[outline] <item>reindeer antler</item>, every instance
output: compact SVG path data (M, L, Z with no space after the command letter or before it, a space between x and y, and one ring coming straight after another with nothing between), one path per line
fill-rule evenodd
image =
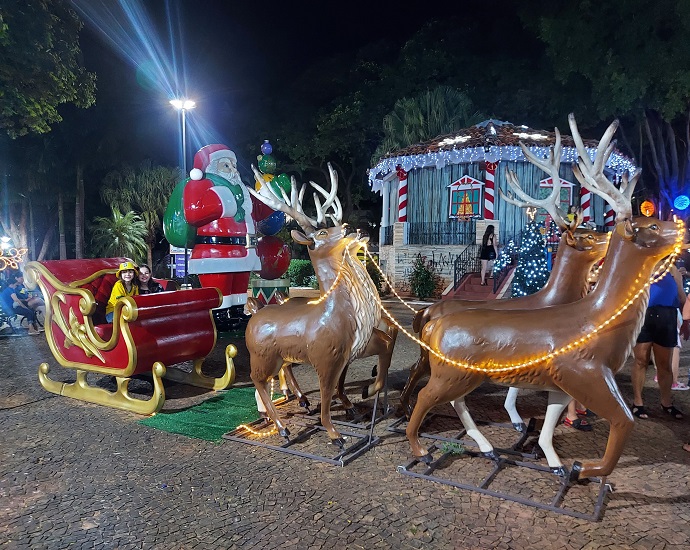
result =
M546 210L558 226L562 229L568 228L569 224L565 215L558 205L560 200L561 180L559 174L559 168L562 149L560 131L555 127L556 137L554 147L550 149L548 162L538 158L520 141L520 146L525 156L531 163L550 175L553 182L553 187L550 195L544 199L536 199L530 196L522 190L519 179L516 173L506 168L506 180L519 200L511 195L506 195L499 187L499 193L504 200L519 207L540 207Z
M324 223L327 216L337 225L341 225L342 219L342 207L337 195L338 180L337 174L329 162L328 165L331 188L329 192L313 181L309 183L324 197L324 203L320 201L316 193L312 193L316 207L317 219L313 219L304 212L302 204L305 191L305 187L303 184L298 194L296 180L291 176L291 192L289 198L283 189L279 187L280 195L264 180L263 176L254 165L250 166L255 176L261 184L261 191L257 192L249 187L248 190L254 197L275 210L281 211L296 221L304 231L308 233L313 231ZM330 209L334 213L329 213Z
M325 217L327 216L331 218L335 225L341 225L342 221L342 207L337 195L338 180L337 173L329 162L327 164L329 171L331 187L330 193L323 188L311 180L310 183L317 191L323 195L325 203L321 204L315 192L313 195L317 210L317 223L325 223ZM328 210L332 208L334 212L333 214L327 214Z
M573 113L570 113L568 119L571 131L578 153L578 162L573 164L573 173L583 186L606 200L613 208L620 219L630 218L632 214L632 194L642 171L638 168L630 179L627 172L623 175L620 190L604 175L604 165L615 148L615 142L611 141L619 125L619 120L614 120L609 126L599 142L593 163L589 156L579 132Z
M281 196L279 196L269 184L264 179L262 174L258 171L254 165L250 165L255 176L261 185L261 192L256 191L250 187L247 188L251 195L273 209L284 212L288 216L294 219L303 230L308 233L314 231L318 226L318 222L305 214L302 208L302 201L305 189L304 184L298 193L295 179L291 177L291 192L289 198L284 190L280 189Z

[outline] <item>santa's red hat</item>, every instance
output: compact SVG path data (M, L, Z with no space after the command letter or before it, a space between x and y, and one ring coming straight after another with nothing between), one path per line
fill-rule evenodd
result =
M236 161L236 156L232 150L230 150L228 146L221 144L212 144L202 148L194 155L194 167L190 172L190 178L193 180L201 180L211 161L220 158L225 158L229 157Z

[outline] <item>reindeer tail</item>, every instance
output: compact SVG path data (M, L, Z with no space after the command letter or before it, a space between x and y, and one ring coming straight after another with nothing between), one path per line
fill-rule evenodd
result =
M414 332L419 334L424 326L429 320L429 315L427 315L427 308L418 311L415 315L413 321L413 328Z
M290 299L288 294L282 291L276 291L274 295L276 301L279 305L283 305L285 303Z
M244 309L244 315L252 315L256 313L263 307L261 303L254 297L248 297Z

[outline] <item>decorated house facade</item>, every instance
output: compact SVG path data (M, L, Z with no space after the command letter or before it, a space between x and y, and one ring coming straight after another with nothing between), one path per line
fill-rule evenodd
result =
M516 238L528 221L524 210L502 199L499 192L511 193L505 174L507 169L516 173L524 191L531 196L541 198L551 193L552 179L526 159L518 143L523 142L537 157L548 158L556 134L496 120L488 120L469 128L389 153L368 171L371 190L382 195L383 201L379 240L379 256L383 270L396 287L404 290L409 272L417 255L421 254L434 263L446 283L452 283L454 262L457 257L480 243L487 225L493 224L501 244ZM575 144L570 136L562 134L562 152L559 173L562 183L560 203L566 213L572 204L583 209L584 222L602 229L613 226L613 211L604 200L581 187L572 172L572 164L577 158ZM635 169L633 161L615 150L606 165L607 174L613 182L624 173ZM589 139L584 143L593 159L598 142ZM537 213L543 221L546 217L546 211Z

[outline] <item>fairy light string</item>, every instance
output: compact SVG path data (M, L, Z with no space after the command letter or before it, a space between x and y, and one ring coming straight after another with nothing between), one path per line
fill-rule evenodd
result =
M493 373L511 372L523 369L554 358L569 352L582 346L588 342L600 331L607 327L622 314L653 284L666 275L682 250L685 228L682 220L677 220L678 234L673 252L667 256L663 263L642 286L638 291L621 306L606 320L601 323L589 333L553 351L544 353L540 357L514 363L496 363L492 362L477 364L455 360L433 349L427 344L406 330L385 307L378 296L374 296L378 305L394 325L409 338L436 357L451 365L476 372ZM386 282L390 285L379 266L375 264ZM366 253L371 257L369 251L365 248Z

